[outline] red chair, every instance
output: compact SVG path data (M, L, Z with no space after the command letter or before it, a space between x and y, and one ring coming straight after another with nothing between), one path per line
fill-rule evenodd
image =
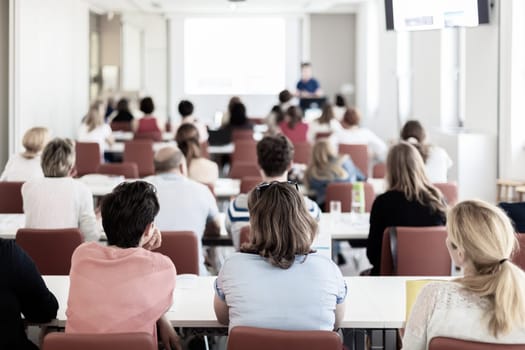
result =
M263 181L261 176L248 176L246 177L242 177L241 180L240 189L240 193L249 193L249 192Z
M373 178L384 178L386 174L386 164L384 163L378 163L373 166L372 175Z
M121 121L114 121L110 123L110 128L111 126L112 131L118 131L131 132L132 130L132 126L131 122Z
M71 257L74 251L83 241L82 235L78 228L54 229L32 229L24 228L18 230L16 236L16 242L34 261L39 271L43 275L68 275L71 267Z
M253 130L251 129L234 129L232 132L232 141L235 142L243 140L247 140L254 141L253 136Z
M176 268L178 274L199 274L199 244L198 239L195 233L188 231L162 231L162 245L156 251L169 257L173 262Z
M454 206L458 201L458 191L457 184L453 183L434 183L433 185L441 191L446 201L449 206Z
M484 343L457 339L444 337L436 337L432 338L429 344L429 350L525 350L525 344L504 344Z
M119 176L123 176L126 178L135 179L139 177L138 167L136 163L132 162L125 162L121 163L105 163L100 165L97 171L98 174L113 175Z
M368 152L368 146L364 144L339 144L339 154L346 154L350 156L353 162L361 171L365 176L368 176L368 165L369 161Z
M244 162L248 163L257 164L257 158L256 145L255 141L251 140L241 140L235 142L235 148L232 154L231 159L233 165L237 162Z
M153 142L150 140L134 140L125 143L123 158L123 162L132 162L136 163L138 167L139 177L143 177L155 174L154 163L154 159Z
M229 176L231 178L238 179L242 179L246 177L262 177L258 166L256 163L246 162L236 162L232 164Z
M512 259L513 263L520 267L521 269L525 271L525 233L518 233L516 235L519 245L519 250L515 251L513 256Z
M302 142L300 143L295 143L294 146L294 156L293 161L294 163L305 164L309 164L311 159L312 150L312 146L310 143L306 142Z
M78 178L84 175L96 173L101 163L101 155L100 148L98 143L90 142L75 142L76 160L75 165Z
M332 132L319 132L315 134L315 139L316 141L320 139L322 139L329 138L332 134Z
M23 200L21 192L21 188L24 182L0 182L0 213L5 214L19 214L23 213Z
M127 333L83 334L53 332L46 335L43 342L42 350L91 350L95 349L100 350L157 350L157 343L150 333Z
M161 142L162 140L162 132L158 131L150 131L146 132L138 132L134 134L134 140L151 140L157 142Z
M276 350L342 350L342 341L338 334L332 331L289 331L239 326L234 328L229 332L227 350L265 350L269 349Z
M330 201L341 201L341 212L351 212L352 196L353 183L333 182L333 183L329 183L326 189L325 206L325 212L330 212ZM372 185L364 181L365 205L365 212L370 212L375 198L375 193Z
M447 235L446 226L429 226L427 227L391 227L386 229L383 235L380 274L383 275L418 276L448 276L451 272L451 260L445 242Z

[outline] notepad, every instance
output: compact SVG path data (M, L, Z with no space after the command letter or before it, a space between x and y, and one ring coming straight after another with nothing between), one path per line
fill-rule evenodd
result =
M430 283L437 282L444 282L443 280L433 279L425 279L421 280L406 280L406 314L405 319L408 320L414 304L417 298L423 287Z

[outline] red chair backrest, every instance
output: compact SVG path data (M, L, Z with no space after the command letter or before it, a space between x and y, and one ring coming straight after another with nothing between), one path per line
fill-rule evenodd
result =
M365 144L339 144L339 154L346 154L350 156L353 162L361 171L365 176L368 176L368 165L369 161L368 152L368 146Z
M455 183L434 183L433 185L441 191L446 201L449 206L453 206L457 203L458 199L458 191L457 184Z
M128 132L132 131L132 127L131 122L123 121L115 121L110 123L110 128L111 126L112 131L123 131Z
M329 212L330 205L330 201L341 201L341 212L351 212L352 196L352 191L353 185L350 183L342 183L332 182L334 183L329 183L326 189L325 206L325 212ZM372 185L364 181L365 203L365 212L370 212L375 198L375 193Z
M143 177L153 175L155 171L154 166L154 160L153 142L150 140L134 140L125 143L123 158L123 162L132 162L136 163L138 167L139 177Z
M30 229L24 228L18 230L16 236L16 242L32 259L35 263L39 271L43 275L69 275L71 264L71 257L75 249L83 242L83 238L78 228L52 229Z
M332 132L319 132L315 134L315 139L316 141L320 139L327 138L329 138L332 134Z
M518 233L516 235L519 245L519 249L514 252L512 259L513 263L520 267L521 269L525 271L525 233Z
M432 338L429 344L429 350L525 350L525 344L504 344L484 343L457 339L444 337L436 337Z
M110 175L124 176L126 178L135 179L139 177L138 167L136 163L132 162L125 162L121 163L105 163L100 165L97 171L97 173L101 174Z
M23 200L21 192L21 188L24 182L0 182L0 213L5 214L18 214L23 213Z
M241 179L247 177L261 177L260 171L258 166L256 163L246 162L236 162L232 164L230 172L230 178Z
M293 161L294 163L305 164L309 164L311 159L312 150L312 146L310 143L306 142L303 142L299 143L294 143L294 156Z
M157 350L157 343L150 333L125 333L85 334L65 333L53 332L46 335L43 342L42 350L91 350L95 349L100 350Z
M342 350L342 342L338 334L332 331L289 331L268 329L249 327L242 327L238 326L233 328L229 333L227 350L266 350L270 349L275 350Z
M235 148L232 154L232 164L235 164L237 162L244 162L248 163L257 164L257 158L256 145L255 141L251 140L242 140L238 141L235 141Z
M382 242L381 265L380 271L382 275L417 276L448 276L451 272L451 260L445 242L447 232L445 226L430 226L426 227L393 227L385 229Z
M253 130L249 129L234 129L232 132L232 141L235 142L242 140L249 140L254 141L253 136Z
M78 177L88 174L96 173L101 163L101 156L99 144L94 142L75 142L76 156L76 160L75 165Z
M150 140L158 142L162 142L162 132L158 131L144 131L142 132L136 132L134 135L134 140Z
M241 178L240 191L242 193L248 193L259 184L263 181L261 176L246 176L248 177L243 177Z
M199 244L197 236L195 233L188 231L162 231L162 245L156 251L169 257L173 262L176 268L178 274L199 274Z
M373 178L384 178L386 174L386 164L384 163L378 163L373 166L372 175Z
M247 226L242 227L240 232L240 236L239 243L240 241L240 246L241 248L244 243L249 243L251 239L251 230L250 225L245 225Z

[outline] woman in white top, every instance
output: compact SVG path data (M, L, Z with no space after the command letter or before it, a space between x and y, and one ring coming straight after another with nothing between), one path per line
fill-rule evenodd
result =
M55 138L48 143L42 153L42 169L45 177L28 181L22 186L23 205L26 221L25 228L54 229L78 227L86 240L95 241L99 239L100 233L96 220L93 204L92 193L86 185L70 176L74 175L75 153L74 145L71 140Z
M328 134L323 137L329 137L333 133L342 130L341 124L335 119L333 109L330 103L326 102L323 107L321 116L317 119L309 123L307 134L307 140L311 143L315 143L317 134Z
M422 156L425 164L427 175L431 182L436 183L443 183L447 182L447 173L453 163L446 151L440 147L426 143L426 133L419 121L413 120L408 120L402 128L400 135L402 140L406 141L414 145L418 150Z
M344 115L343 120L341 123L343 129L335 133L335 140L337 144L367 144L369 155L371 159L377 162L385 162L388 149L386 143L369 129L360 127L359 125L361 117L357 110L353 108L348 108Z
M176 133L175 140L179 148L185 156L188 169L188 177L193 180L204 184L214 185L219 176L218 166L217 163L211 161L201 156L202 154L198 129L192 124L181 124Z
M40 162L40 153L48 141L49 137L49 132L47 128L43 127L34 127L25 132L22 142L26 152L12 155L9 159L3 172L0 177L0 181L19 181L24 182L33 179L44 177Z
M448 235L446 242L450 255L455 264L463 268L464 277L448 282L432 283L424 287L417 299L407 324L403 342L403 349L418 350L428 349L428 345L432 338L440 336L489 343L514 343L525 344L525 273L510 260L517 243L511 222L501 209L484 202L475 200L460 203L450 210L447 219L447 229Z
M220 323L229 325L229 329L239 326L246 326L287 330L324 330L328 331L338 328L344 314L344 302L347 291L347 287L340 271L332 260L311 250L311 245L317 233L318 225L308 212L305 206L303 197L295 184L288 182L262 183L249 193L248 206L250 215L251 235L249 243L242 245L240 253L235 253L227 258L215 282L216 295L214 301L215 314Z
M110 126L104 122L104 116L100 110L100 103L96 102L91 106L88 113L85 117L82 124L79 129L78 136L78 141L83 142L95 142L99 144L101 154L103 154L107 146L110 146L114 141L114 140Z
M334 115L337 121L341 122L345 113L347 109L346 101L342 94L337 94L335 97L335 105L332 107Z

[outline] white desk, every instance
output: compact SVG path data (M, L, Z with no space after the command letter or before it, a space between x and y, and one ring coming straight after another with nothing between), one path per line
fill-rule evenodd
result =
M125 141L129 141L134 139L134 133L132 132L120 131L113 131L112 134L116 141L125 142ZM162 141L173 141L175 136L173 132L163 132L162 135Z
M105 149L105 152L114 153L118 153L122 154L124 152L125 144L124 142L115 142L110 146ZM176 145L175 141L171 141L169 142L154 142L153 145L153 151L155 152L164 147L170 145L172 145L176 146Z
M16 237L16 233L18 229L25 226L25 214L0 214L0 238L6 239L10 239L14 240Z
M241 181L237 179L219 178L215 183L214 188L215 196L219 199L229 199L236 196L240 193L240 185Z
M233 154L235 147L233 143L229 143L229 144L218 146L208 146L207 149L208 154L213 155Z

